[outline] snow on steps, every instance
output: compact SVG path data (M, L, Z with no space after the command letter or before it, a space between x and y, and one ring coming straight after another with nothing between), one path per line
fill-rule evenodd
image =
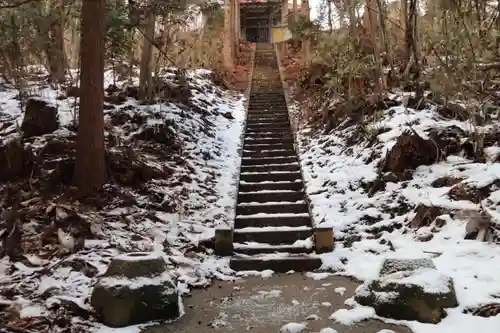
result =
M260 271L271 270L282 273L290 271L311 271L320 268L322 263L320 259L309 254L314 251L331 250L333 246L333 230L328 228L326 237L317 236L326 230L312 228L309 211L304 192L304 187L289 121L285 97L281 87L276 86L282 91L277 93L264 92L260 93L255 92L250 95L248 115L242 157L238 202L236 209L235 230L222 230L216 234L216 252L233 255L229 266L236 271L256 270ZM271 82L280 77L278 71L258 72L259 68L254 68L260 80L271 75ZM274 54L269 61L270 66L278 67ZM258 90L260 81L253 79L252 88ZM326 244L318 244L318 239L322 241L327 240Z

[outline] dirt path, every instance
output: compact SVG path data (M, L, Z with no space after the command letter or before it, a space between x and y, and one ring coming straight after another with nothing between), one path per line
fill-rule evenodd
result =
M174 332L178 333L213 332L224 333L235 332L268 333L279 332L282 326L290 322L307 322L307 329L302 332L319 332L322 328L329 327L336 329L340 333L376 333L383 329L389 329L397 333L412 333L408 328L395 326L372 320L362 322L352 326L346 326L339 324L328 318L335 310L347 308L343 301L353 296L354 290L359 284L347 278L331 276L321 280L314 280L301 274L296 273L289 275L277 275L267 279L252 277L230 282L217 282L209 288L204 290L194 290L192 296L184 299L186 315L175 323L148 329L145 333L165 333ZM305 319L312 314L320 317L315 320ZM342 296L339 292L338 287L342 287L346 290Z

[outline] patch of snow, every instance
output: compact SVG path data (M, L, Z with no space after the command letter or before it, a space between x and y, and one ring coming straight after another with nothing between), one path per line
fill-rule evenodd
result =
M313 314L311 316L310 314L307 318L306 316L306 320L321 320L321 317L317 316L319 315Z
M417 285L423 288L424 292L431 293L445 293L450 292L449 277L439 272L438 270L429 268L420 268L413 271L406 271L396 272L382 277L381 282L382 285L393 283L412 285Z
M92 221L91 228L95 238L85 239L83 249L62 258L53 255L49 261L26 252L27 261L11 263L5 258L0 259L0 280L3 288L13 289L30 297L29 306L45 308L66 298L84 308L96 276L102 275L113 257L128 252L158 252L166 259L169 270L185 286L204 286L214 278L225 280L234 279L234 273L229 267L229 258L216 258L209 249L201 253L195 251L186 256L186 251L213 237L217 226L232 226L235 214L234 200L237 193L237 176L240 167L241 137L245 115L243 95L222 90L205 77L202 71L188 71L188 80L193 96L190 100L191 106L177 102L163 101L153 105L143 105L130 97L122 104L105 111L105 118L110 127L104 134L126 140L117 145L133 145L134 135L147 126L167 125L175 136L181 152L170 158L159 157L144 151L139 152L145 164L157 170L169 171L168 179L155 180L145 183L146 189L143 193L124 187L120 189L125 196L133 198L137 204L112 204L94 215L84 216ZM70 127L78 106L74 98L61 98L65 91L56 87L38 87L28 81L28 96L41 99L57 107L61 127L52 134L33 138L30 149L42 149L47 141L55 137L72 139L74 133ZM4 142L11 140L16 136L24 114L16 97L19 93L17 89L9 88L0 93L0 123L8 125L0 128L0 139ZM117 113L146 119L143 125L128 122L125 126L113 124L109 119ZM23 224L23 233L39 233L42 229L32 222ZM76 247L75 240L60 232L60 239L68 249ZM154 199L158 206L165 202L167 212L145 209ZM105 74L105 85L113 81L113 74L109 70ZM95 329L106 333L115 331L96 324ZM120 330L134 332L139 331L139 326ZM105 283L115 284L125 282L108 279ZM164 79L169 80L173 75L166 73ZM137 286L146 281L135 281ZM127 83L117 82L118 87ZM264 276L270 272L258 272Z
M500 293L500 248L495 244L464 239L467 219L459 214L442 215L446 224L435 231L434 225L414 231L407 226L415 215L412 208L422 204L441 207L445 210L458 211L468 210L478 212L480 208L478 204L467 200L454 201L447 195L452 186L434 187L433 182L440 178L449 177L464 179L461 184L477 187L490 185L500 175L500 163L475 163L460 156L449 156L443 161L427 166L420 166L414 171L412 179L402 182L387 181L384 189L370 195L363 185L373 181L379 176L378 166L402 134L410 127L423 137L427 137L430 130L443 129L455 126L467 133L475 131L470 121L448 120L439 115L434 108L423 110L414 110L399 106L383 111L380 117L368 125L370 131L384 130L377 138L374 144L368 147L366 140L353 145L347 141L355 135L356 125L348 126L324 135L308 127L299 127L296 134L299 145L300 159L307 195L311 202L311 212L314 226L334 227L335 233L335 250L321 255L323 266L364 281L376 279L383 261L387 258L430 258L438 269L434 272L423 270L404 278L423 286L426 290L443 291L448 287L445 282L447 275L453 279L459 305L456 309L448 309L449 316L436 326L414 323L410 325L414 333L473 331L479 329L485 332L495 332L500 325L497 318L479 318L463 313L464 309L494 302ZM500 210L495 205L500 202L500 191L494 188L484 201L493 216L500 218ZM500 151L500 147L494 146L486 149L485 153L495 158ZM431 229L433 237L427 241L420 241L418 236L427 236ZM363 308L354 311L367 316L375 314ZM490 125L477 129L481 132L491 131ZM346 310L337 313L337 317L350 313Z
M46 311L43 307L36 305L30 305L22 308L20 312L20 316L21 318L38 317L44 316L46 315Z
M340 309L333 313L329 318L330 319L334 320L339 323L348 326L350 326L354 324L373 317L375 316L375 312L373 308L369 307L359 306L352 309Z
M334 289L334 291L342 296L343 296L346 290L346 288L344 287L338 287Z
M328 327L324 328L322 328L319 333L338 333L338 331L332 328Z
M322 280L328 278L331 274L327 272L307 272L305 275L305 276L313 279L314 280Z
M305 323L298 323L292 322L284 325L280 328L280 332L283 333L298 333L306 329L307 328L307 324Z

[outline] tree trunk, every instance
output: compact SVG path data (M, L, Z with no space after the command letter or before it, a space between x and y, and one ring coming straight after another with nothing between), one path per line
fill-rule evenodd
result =
M352 48L354 52L358 49L357 43L356 24L356 4L355 0L346 0L348 3L349 24L349 29L351 38L351 42Z
M386 55L386 58L391 70L391 74L394 71L392 50L390 46L390 42L388 37L387 34L387 30L386 26L387 16L385 8L384 3L382 3L382 0L376 0L379 16L381 38L383 43Z
M402 21L401 19L402 26L405 45L404 63L404 67L408 66L410 62L411 54L411 33L409 28L408 15L408 0L402 0L402 6L401 11Z
M327 2L328 8L328 24L330 33L334 32L333 31L333 19L332 14L333 16L332 9L332 0L328 0Z
M152 101L152 95L153 91L152 82L152 70L153 46L152 42L154 41L155 23L156 18L153 9L154 0L149 0L148 3L148 20L143 39L143 44L141 57L140 70L139 84L140 94L140 99Z
M383 89L382 76L382 63L380 57L380 51L379 42L377 36L377 31L378 23L376 10L376 4L375 0L367 0L369 1L367 5L368 12L367 15L369 22L370 35L373 46L373 50L375 62L375 82L376 92L379 96Z
M46 54L50 70L51 78L53 82L63 83L65 80L65 74L68 67L64 46L64 31L66 12L65 13L64 1L55 1L51 4L58 7L54 10L57 14L55 19L49 17L49 20L54 20L48 24L50 24L46 37L46 45L45 43Z
M413 70L414 78L416 85L416 99L420 99L423 95L423 91L420 82L421 71L420 62L420 57L417 38L417 30L418 4L418 0L410 0L409 14L408 21L409 22L407 35L409 39L408 42L412 51L415 66Z
M232 18L232 6L233 0L225 0L224 5L224 19L223 42L223 64L226 70L230 71L233 67L234 63L233 52L234 44L233 46L232 29L231 30L232 24L231 22Z
M310 37L311 36L307 35L303 38L302 43L302 49L303 61L304 65L309 63L311 50L310 49ZM310 13L309 4L308 0L303 0L301 9L302 13L307 21L311 20L310 19Z
M81 91L78 129L76 149L76 162L73 182L79 189L82 195L86 195L99 189L106 181L107 177L106 173L104 131L104 116L103 109L104 89L103 85L104 77L104 65L105 49L104 45L105 35L105 0L98 0L90 1L83 1L81 27L81 77L80 81Z

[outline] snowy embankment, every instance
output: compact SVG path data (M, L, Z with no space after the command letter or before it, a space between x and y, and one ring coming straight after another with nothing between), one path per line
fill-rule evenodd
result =
M400 105L370 114L362 124L345 118L337 122L337 128L327 135L306 126L298 131L302 167L306 184L306 190L312 205L313 223L334 227L336 250L322 256L324 266L363 280L375 279L384 258L432 258L439 271L453 278L459 303L459 307L447 309L448 316L437 325L409 322L405 323L416 333L442 333L479 331L491 333L498 332L500 325L500 316L486 318L470 315L469 310L488 303L500 303L500 249L497 232L500 213L500 163L496 163L500 149L496 115L489 115L482 126L476 126L468 119L457 120L431 106L419 111ZM475 136L484 137L484 160L472 161L470 139ZM412 155L411 149L419 150L417 144L404 144L404 137L420 137L435 145L427 148L427 155L423 152ZM485 219L488 225L484 230L487 242L475 239ZM393 172L397 163L406 163L403 172ZM442 150L438 159L435 153L438 146ZM357 307L362 319L363 307ZM415 170L406 173L405 168Z
M107 159L111 179L98 197L81 203L66 196L70 180L61 170L68 165L74 166L75 132L73 122L75 100L67 91L35 83L23 93L57 107L58 129L42 136L25 137L19 130L24 116L17 98L19 91L5 84L0 93L0 142L3 146L20 138L24 148L38 158L29 177L19 172L14 178L0 184L0 213L6 213L12 203L7 198L12 189L21 191L20 252L15 259L0 258L0 312L10 315L0 316L0 326L14 329L47 330L53 332L67 325L80 325L84 331L90 330L88 297L95 279L104 272L111 258L123 252L140 251L159 251L163 253L171 271L178 279L181 287L207 285L213 277L228 272L226 260L215 260L211 238L217 225L231 222L234 218L234 198L240 161L239 150L244 118L244 99L242 95L223 90L211 83L209 71L199 70L187 73L188 90L179 90L174 70L165 70L161 78L163 85L161 102L151 105L141 105L133 96L138 90L119 81L113 88L110 73L106 73L105 86L108 90L105 106ZM0 220L0 236L6 245L8 222ZM47 179L55 181L56 185L46 189Z

